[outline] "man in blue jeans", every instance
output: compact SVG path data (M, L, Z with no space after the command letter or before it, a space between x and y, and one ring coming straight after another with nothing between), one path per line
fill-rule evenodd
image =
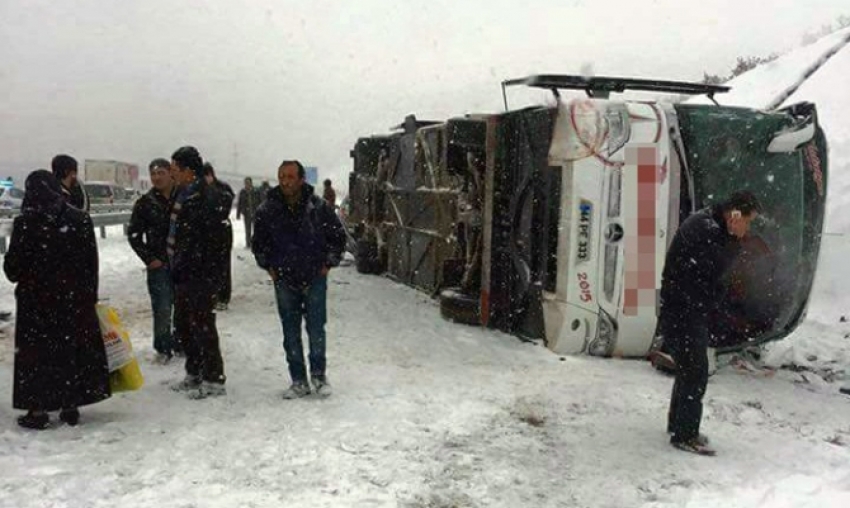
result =
M174 298L171 276L167 262L166 241L168 236L171 207L173 203L175 186L169 172L170 164L168 160L160 158L151 162L149 167L152 189L136 201L128 228L128 236L130 245L147 268L147 280L153 314L154 348L156 352L156 363L167 363L175 352L172 330L172 318Z
M302 398L312 392L308 381L301 334L303 315L310 345L309 360L312 385L319 397L328 397L332 392L326 373L325 336L327 284L327 275L330 269L339 265L346 241L344 229L334 210L324 201L314 194L314 188L305 182L305 169L298 160L286 160L278 168L279 186L270 191L266 200L256 212L252 250L258 265L268 271L274 282L277 304L284 335L284 346L292 384L284 393L284 399Z

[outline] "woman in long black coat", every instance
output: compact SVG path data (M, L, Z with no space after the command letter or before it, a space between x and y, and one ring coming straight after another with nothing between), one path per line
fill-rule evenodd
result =
M16 283L17 316L16 320L13 407L29 411L18 419L19 426L41 429L49 427L48 411L61 410L60 420L75 426L79 419L78 407L104 400L110 396L107 360L95 308L98 286L98 255L93 225L88 214L66 204L59 181L47 170L39 170L30 174L26 181L22 212L14 221L12 236L4 264L4 271L11 282Z

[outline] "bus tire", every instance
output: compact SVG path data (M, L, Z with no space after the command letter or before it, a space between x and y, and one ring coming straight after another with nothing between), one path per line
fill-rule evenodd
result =
M362 239L357 241L357 247L355 257L355 266L358 273L365 274L369 274L380 273L379 269L380 265L378 257L378 248L376 243L367 241Z
M467 295L462 293L458 290L453 290L449 289L441 292L440 297L440 308L441 316L445 319L457 323L477 326L481 326L481 320L480 303L479 298Z

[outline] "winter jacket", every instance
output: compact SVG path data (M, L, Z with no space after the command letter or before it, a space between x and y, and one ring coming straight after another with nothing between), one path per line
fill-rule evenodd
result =
M68 203L74 207L85 212L89 212L90 208L88 197L83 187L80 183L77 183L68 189L62 186L63 195Z
M140 259L147 265L156 260L167 264L168 258L166 251L166 243L168 235L171 209L176 190L173 190L168 198L155 189L151 189L135 202L128 228L129 243Z
M173 206L172 210L175 214L173 255L168 258L174 285L184 285L203 295L214 294L217 282L222 272L221 240L225 226L223 222L223 203L225 199L215 186L209 186L202 180L196 191L187 197L178 211Z
M706 316L716 311L721 304L726 294L724 279L735 257L739 243L728 231L723 215L719 207L713 207L693 214L682 223L676 233L668 250L662 277L662 285L660 293L660 321L686 319L686 316Z
M95 403L110 396L107 360L95 308L98 298L98 254L93 224L86 213L61 201L58 187L55 192L61 206L50 212L25 212L15 218L10 245L4 260L4 269L8 279L16 284L17 316L16 320L13 404L16 409L52 411Z
M227 262L231 254L233 243L233 237L232 224L230 220L230 215L234 198L234 193L231 187L226 183L216 179L210 186L215 191L214 202L215 211L218 221L213 230L214 252L218 254L216 265L223 269L219 270L219 278L216 287L221 287L228 272L229 265Z
M336 206L336 194L335 190L331 187L325 187L323 193L323 198L332 208Z
M279 187L272 188L262 206L258 209L254 225L254 237L252 249L257 263L261 268L275 271L280 279L292 289L300 290L309 286L325 267L334 267L339 265L345 244L346 237L342 224L333 209L319 197L314 195L314 189L308 184L304 184L300 201L293 210L287 203Z
M240 191L237 206L237 219L243 216L248 220L253 219L257 210L261 203L262 197L258 189L254 188L249 190L244 188Z

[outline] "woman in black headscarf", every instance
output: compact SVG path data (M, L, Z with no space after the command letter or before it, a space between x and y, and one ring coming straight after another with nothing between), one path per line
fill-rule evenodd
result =
M4 262L4 271L11 282L16 283L17 316L16 321L13 407L29 411L17 419L20 426L42 430L49 426L49 411L61 410L60 419L70 425L76 425L80 417L77 407L104 400L110 396L106 355L96 312L98 280L98 255L93 225L88 214L66 204L59 181L47 170L39 170L30 174L26 181L22 212L14 221L12 236Z

